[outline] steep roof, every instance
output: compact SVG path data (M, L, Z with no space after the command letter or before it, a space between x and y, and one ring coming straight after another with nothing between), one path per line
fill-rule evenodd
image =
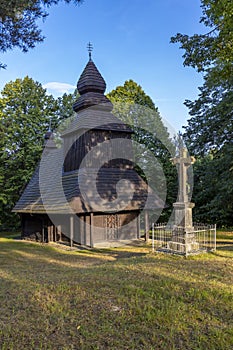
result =
M80 94L81 95L88 92L97 92L102 94L104 93L106 89L106 85L105 81L92 60L93 59L90 59L83 71L79 79L77 84L77 88Z
M63 147L58 148L54 147L54 142L47 140L42 158L30 181L13 210L14 212L25 213L70 213L74 212L78 213L99 212L129 210L155 209L164 207L164 202L151 189L133 169L119 168L115 167L111 169L104 168L98 169L80 169L67 173L63 173L64 153ZM63 133L64 138L71 133L75 133L82 129L98 129L133 133L130 128L111 113L112 108L112 104L104 95L106 85L104 80L92 60L90 59L81 75L77 85L80 96L74 104L73 108L77 113L77 117L67 128Z
M66 129L62 133L63 137L71 133L75 133L79 130L84 130L82 129L88 130L93 129L100 130L104 130L119 131L128 133L132 134L133 133L132 129L118 118L112 113L104 108L103 109L101 104L97 106L93 106L83 109L77 113L76 118L71 121L69 125L66 125Z
M43 214L48 213L73 213L104 212L111 211L132 210L153 209L164 208L164 203L152 190L133 169L108 168L96 169L82 169L66 173L61 173L61 169L63 161L62 149L51 149L47 152L46 150L30 181L19 200L12 211L20 213L39 213ZM45 170L49 167L53 170L54 177Z
M83 71L78 81L77 88L80 95L77 100L73 105L73 110L77 113L76 117L66 129L62 133L62 137L77 131L80 129L96 129L103 130L120 131L129 133L133 133L132 129L111 113L113 106L109 99L104 94L106 87L104 79L98 70L92 59L90 59Z
M78 91L80 96L73 106L74 112L78 112L85 108L96 105L103 105L107 110L112 111L112 104L109 100L104 94L106 88L106 84L102 76L98 70L92 59L90 59L83 71L78 81L77 86Z

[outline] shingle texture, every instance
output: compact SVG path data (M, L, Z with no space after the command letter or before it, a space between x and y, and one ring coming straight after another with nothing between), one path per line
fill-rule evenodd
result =
M75 170L68 172L64 172L63 164L65 159L64 151L64 147L56 148L54 141L47 140L42 158L25 190L14 208L13 212L26 213L69 213L74 212L78 214L94 212L104 212L133 211L145 209L153 209L162 208L164 205L163 201L159 198L135 171L132 167L122 162L122 167L118 160L117 166L106 167L101 165L96 169L96 162L92 162L92 166ZM104 80L91 59L81 75L77 85L80 96L74 105L74 109L77 113L75 120L73 120L64 132L62 136L64 144L66 140L73 140L73 135L80 134L80 130L98 130L111 131L111 135L122 135L122 141L125 137L130 138L132 130L111 113L112 107L111 103L104 95L106 85ZM111 139L109 144L111 147Z
M92 60L89 60L80 77L77 84L77 87L80 94L81 95L88 92L98 92L102 94L104 94L106 88L106 84L103 78Z
M81 75L77 84L77 88L80 95L79 99L74 103L73 108L76 113L83 109L94 105L105 104L105 109L112 110L112 105L110 101L104 96L104 93L106 88L106 84L103 78L92 60L90 59Z
M61 177L57 176L52 177L40 171L38 166L24 192L14 208L14 212L25 213L72 213L73 211L77 213L102 212L108 212L162 208L164 204L159 198L133 169L121 169L117 168L109 169L104 168L100 169L83 169L67 173L63 173ZM55 165L55 170L58 172L55 164L58 160L59 154L55 150L54 155L50 154L47 160L51 167Z

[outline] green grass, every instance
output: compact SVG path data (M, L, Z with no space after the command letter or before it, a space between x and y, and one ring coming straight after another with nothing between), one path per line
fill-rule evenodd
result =
M185 350L189 349L206 350L229 350L233 348L233 232L218 233L219 249L214 253L185 258L177 256L151 253L151 247L145 245L104 250L71 250L55 246L20 242L1 236L0 241L0 346L0 350L45 349L106 349Z

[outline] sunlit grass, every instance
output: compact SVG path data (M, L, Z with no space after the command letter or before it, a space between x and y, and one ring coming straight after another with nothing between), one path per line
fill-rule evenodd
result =
M64 248L54 244L50 245L16 241L12 239L0 238L0 300L1 305L0 324L0 349L54 349L136 349L166 349L231 350L233 343L233 330L232 326L233 312L233 233L218 233L219 248L216 252L187 258L151 252L151 246L142 244L135 247L125 246L121 248L97 250Z

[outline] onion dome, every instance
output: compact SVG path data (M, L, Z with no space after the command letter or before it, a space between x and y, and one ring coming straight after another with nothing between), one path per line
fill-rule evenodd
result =
M90 58L79 79L77 84L77 88L80 95L77 101L73 105L73 109L76 113L83 109L88 107L102 105L100 106L106 110L111 111L113 107L111 102L107 98L104 94L106 87L105 81L92 60L90 55Z
M106 84L104 80L93 61L91 60L90 59L80 77L78 82L77 85L78 92L82 95L88 92L96 92L102 94L104 94L106 88Z

